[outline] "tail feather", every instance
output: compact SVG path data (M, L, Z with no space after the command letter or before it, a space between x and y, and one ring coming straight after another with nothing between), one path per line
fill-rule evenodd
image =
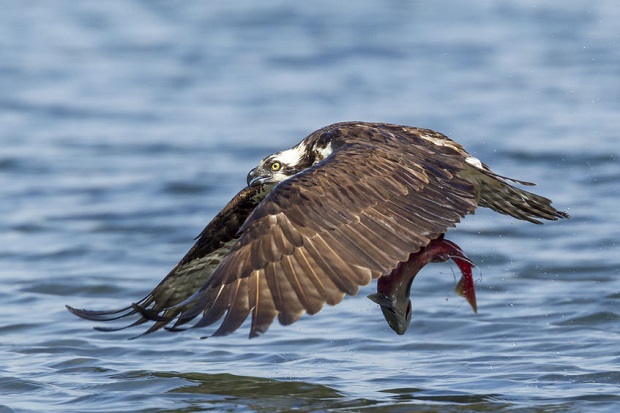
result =
M557 220L563 218L570 218L569 214L558 210L551 205L552 201L542 196L515 187L502 180L495 178L488 177L481 182L479 205L490 208L497 212L511 216L518 219L527 221L538 224L543 224L539 219L552 220Z

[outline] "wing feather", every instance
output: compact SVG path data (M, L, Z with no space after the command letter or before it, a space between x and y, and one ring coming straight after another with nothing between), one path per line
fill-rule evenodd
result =
M253 278L252 278L256 284L256 294L255 305L252 314L252 325L249 337L251 338L266 332L268 328L272 323L278 313L277 309L275 307L273 298L263 270L259 270Z
M329 274L335 277L332 279L333 283L339 287L340 291L343 291L353 296L357 290L358 286L364 286L370 283L372 279L371 272L366 268L354 264L358 261L353 257L344 255L334 247L334 245L329 243L324 236L318 236L313 240L317 251L322 259L331 266L333 271ZM324 257L330 257L329 261ZM350 259L345 261L345 257Z
M250 313L248 290L249 277L237 279L235 283L229 284L229 287L231 294L229 299L230 303L224 319L217 330L213 334L213 336L221 336L229 334L241 326Z
M329 279L336 287L340 291L354 296L357 292L358 284L353 282L350 278L350 271L348 267L340 266L341 260L336 260L337 256L329 257L334 259L327 260L325 256L326 250L317 246L317 242L321 239L319 237L308 244L305 250L309 256L313 259L317 266L316 274L320 271L320 277L323 279Z
M321 276L321 274L317 272L318 265L305 249L297 249L294 254L293 257L299 266L300 273L302 273L309 278L326 303L330 305L334 305L340 302L344 296L344 292L340 291L330 278Z
M304 308L301 302L297 297L293 288L285 275L281 270L280 263L270 263L264 268L267 283L273 296L274 305L278 312L278 319L282 325L287 325L291 324L301 317L304 311Z
M384 265L373 257L368 250L363 250L361 246L356 243L355 239L351 239L348 235L346 230L343 230L336 234L332 232L327 232L322 235L325 240L335 250L339 252L341 258L345 261L351 264L355 264L369 269L375 273L382 273Z
M204 327L213 324L222 318L230 306L230 294L232 290L231 285L227 284L228 285L222 285L218 288L211 289L204 293L204 300L209 303L209 306L203 309L202 305L195 303L191 312L189 311L182 314L177 325L180 323L184 323L189 321L202 312L202 316L200 320L192 326L195 328Z
M321 309L325 302L325 298L317 289L311 278L304 274L298 264L297 260L293 255L283 257L282 262L282 272L286 275L289 282L305 310L310 314L315 314Z
M360 216L360 224L363 228L363 232L375 234L381 241L380 245L393 256L401 257L404 254L408 256L411 253L411 249L416 247L413 242L400 236L399 232L382 216L378 216L369 209Z

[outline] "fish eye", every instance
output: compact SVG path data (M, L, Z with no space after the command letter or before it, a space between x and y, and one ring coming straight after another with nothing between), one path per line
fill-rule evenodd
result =
M276 161L274 161L271 165L271 167L270 167L272 171L278 171L280 170L282 166L280 162Z

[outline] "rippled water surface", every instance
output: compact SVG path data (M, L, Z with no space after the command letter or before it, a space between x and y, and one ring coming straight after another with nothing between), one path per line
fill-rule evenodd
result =
M70 1L6 2L0 15L0 412L92 412L297 411L308 412L513 411L546 412L616 411L620 403L620 256L617 244L620 155L620 9L614 1L567 2L563 1L328 1L296 2L271 0L258 2ZM359 294L288 327L273 325L265 336L248 341L246 326L231 336L201 340L205 332L160 333L130 341L141 329L106 334L91 329L93 323L74 318L63 307L112 308L126 305L147 293L191 246L193 237L245 183L245 174L266 154L289 147L317 128L341 120L385 121L432 128L448 134L502 174L540 183L536 189L573 215L573 220L537 226L481 210L449 234L478 265L478 315L454 294L455 266L430 264L413 283L414 320L406 336L396 336L387 326L377 306L365 297L375 286L364 287Z

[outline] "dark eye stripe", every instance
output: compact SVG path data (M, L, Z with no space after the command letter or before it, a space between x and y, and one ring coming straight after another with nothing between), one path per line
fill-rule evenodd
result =
M298 172L296 168L288 166L284 166L279 170L286 175L290 175L290 176L294 175Z

